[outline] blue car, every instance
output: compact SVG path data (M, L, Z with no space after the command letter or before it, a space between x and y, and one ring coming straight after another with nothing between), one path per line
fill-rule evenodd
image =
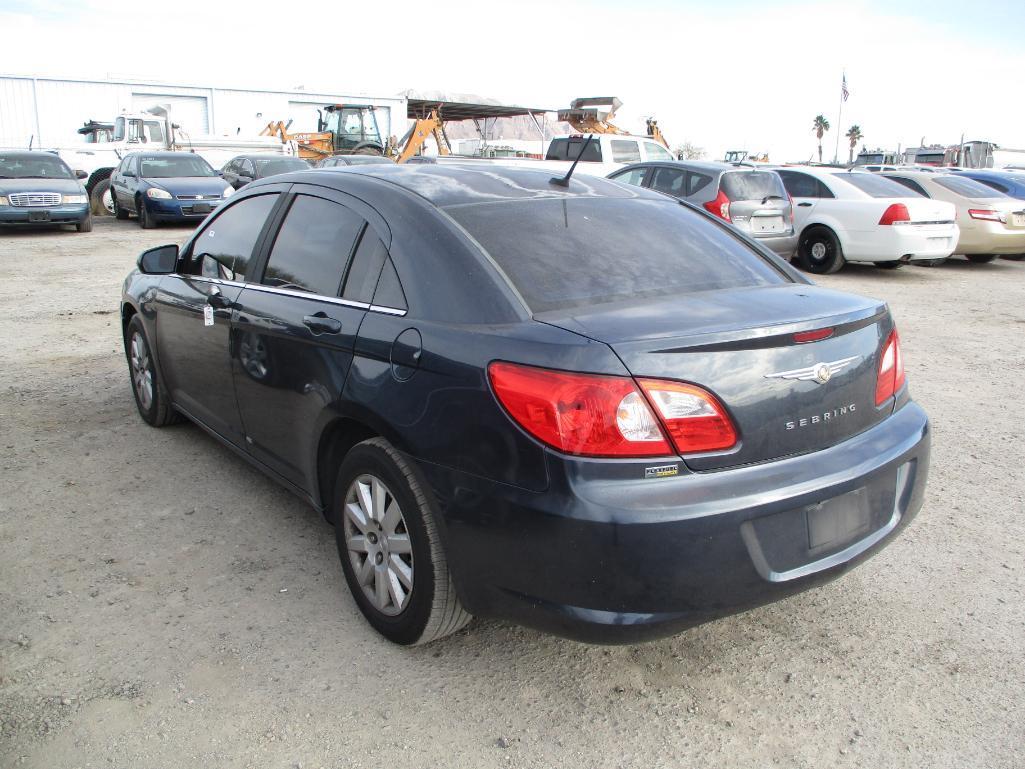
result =
M92 223L87 194L80 180L58 156L46 151L0 151L0 226L21 225L75 225L79 232L91 231Z
M115 217L125 219L135 213L142 228L151 228L162 222L201 221L235 190L200 156L187 152L139 152L126 155L111 176L111 191Z
M956 174L966 176L1018 200L1025 200L1025 173L1019 173L986 169L955 171Z

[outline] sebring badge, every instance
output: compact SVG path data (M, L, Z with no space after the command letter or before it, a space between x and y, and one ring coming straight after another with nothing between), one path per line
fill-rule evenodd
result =
M777 378L789 380L808 381L813 381L819 384L824 384L829 381L834 374L853 363L859 360L861 356L850 357L830 362L820 362L804 368L766 374L763 378Z

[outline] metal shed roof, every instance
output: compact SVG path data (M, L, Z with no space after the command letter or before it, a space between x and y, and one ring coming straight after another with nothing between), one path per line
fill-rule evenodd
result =
M424 117L432 110L437 109L442 120L449 121L494 118L506 118L530 115L537 115L555 110L544 108L533 108L529 107L436 100L410 97L407 101L407 118L414 119Z

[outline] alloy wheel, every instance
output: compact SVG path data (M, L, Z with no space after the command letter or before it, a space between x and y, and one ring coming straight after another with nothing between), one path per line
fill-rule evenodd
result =
M146 343L141 334L137 332L132 335L130 346L130 358L132 373L132 379L136 394L144 411L149 411L153 401L153 378L152 367Z
M409 533L398 501L382 480L370 474L362 474L354 480L347 491L344 503L344 541L354 574L366 597L377 610L386 615L393 616L400 614L407 606L413 589L413 557Z
M112 190L108 187L104 192L101 198L103 207L107 211L109 215L116 215L116 211L113 198Z

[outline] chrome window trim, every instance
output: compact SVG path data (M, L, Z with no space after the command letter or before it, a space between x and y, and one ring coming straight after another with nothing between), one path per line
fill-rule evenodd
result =
M407 310L362 302L336 297L331 297L314 293L281 288L254 283L246 283L212 278L204 276L174 274L175 277L189 280L205 282L213 284L236 287L261 292L321 301L342 306L393 316L402 317L407 314Z

